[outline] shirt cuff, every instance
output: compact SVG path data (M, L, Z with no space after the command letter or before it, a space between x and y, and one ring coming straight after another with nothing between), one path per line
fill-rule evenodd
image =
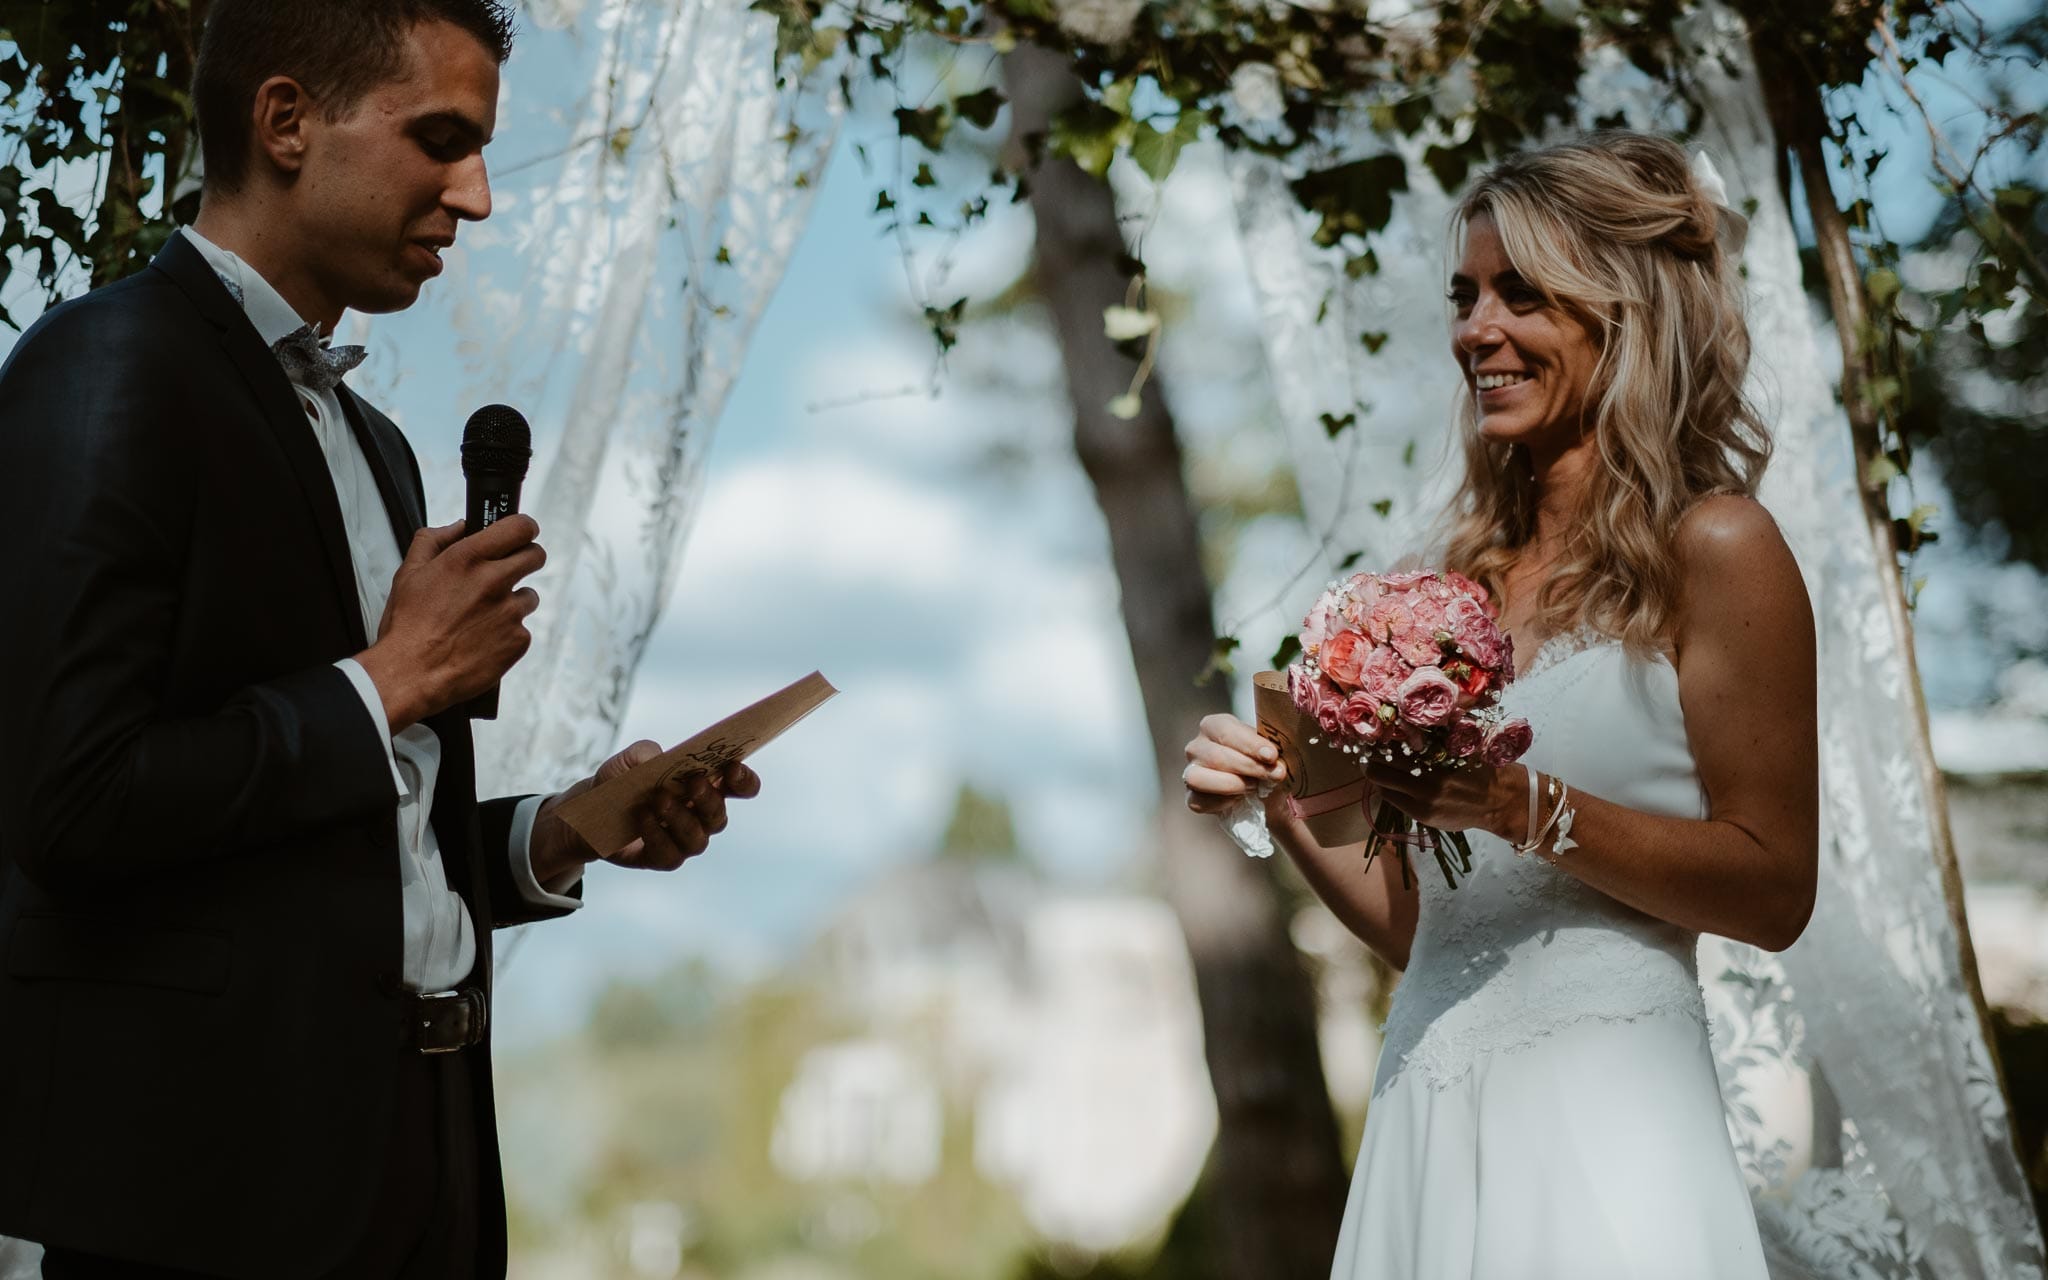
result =
M350 681L371 717L377 731L377 736L385 751L397 794L402 800L407 794L407 784L397 765L393 741L380 693L365 669L353 658L339 660L335 665Z
M567 892L580 882L584 875L581 868L558 877L549 886L542 886L537 880L531 864L530 840L539 809L548 797L530 795L515 807L508 838L508 855L515 885L523 899L531 905L567 910L580 909L582 898L569 896Z

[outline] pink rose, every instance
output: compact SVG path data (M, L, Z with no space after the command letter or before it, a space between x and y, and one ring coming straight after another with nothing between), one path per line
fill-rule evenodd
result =
M1404 571L1379 575L1379 580L1383 587L1397 591L1412 587L1435 575L1427 569L1418 571Z
M1350 597L1360 602L1368 612L1384 592L1377 578L1370 574L1360 574L1353 577L1347 585L1347 591Z
M1484 763L1497 768L1516 762L1533 744L1533 729L1526 719L1517 718L1498 725L1488 731L1482 751Z
M1318 600L1305 620L1299 638L1302 649L1309 653L1317 653L1332 631L1336 613L1328 595Z
M1387 640L1412 630L1414 622L1413 613L1406 600L1401 596L1384 595L1372 606L1364 629L1376 640Z
M1327 680L1310 676L1300 666L1290 666L1288 670L1288 690L1293 704L1306 715L1319 717L1326 704L1341 702L1345 695Z
M1355 631L1342 629L1323 642L1318 655L1318 664L1326 676L1345 688L1356 688L1359 684L1363 664L1369 653L1369 646L1364 636Z
M1342 718L1343 698L1334 698L1322 702L1315 713L1316 722L1325 736L1334 736L1342 732L1344 726Z
M1445 723L1458 709L1460 691L1456 683L1436 667L1425 667L1415 671L1399 688L1397 700L1402 718L1411 725L1426 727Z
M1446 624L1458 648L1468 660L1490 671L1499 671L1510 656L1500 631L1482 605L1472 598L1461 597L1452 601L1446 610Z
M1433 602L1440 603L1447 602L1457 596L1457 588L1445 577L1434 574L1418 585L1418 589L1425 598Z
M1352 695L1346 699L1339 713L1339 719L1346 731L1357 737L1371 737L1378 727L1378 702L1363 693Z
M1419 667L1439 665L1443 658L1443 650L1436 631L1429 629L1418 623L1412 623L1407 630L1395 634L1390 641L1397 653L1410 664Z
M1417 626L1433 635L1439 632L1447 631L1447 606L1445 601L1426 596L1415 601L1411 607Z
M1474 599L1492 616L1495 610L1488 591L1483 585L1455 571L1448 571L1445 576L1457 591Z
M1389 647L1379 646L1374 649L1363 665L1359 687L1364 693L1380 702L1396 701L1401 686L1414 669Z
M1290 665L1285 672L1287 689L1290 699L1296 707L1306 713L1313 714L1314 694L1314 681L1301 665Z
M1483 746L1485 738L1485 728L1477 721L1467 717L1455 721L1450 728L1445 739L1445 749L1450 755L1460 758L1470 757L1478 753Z

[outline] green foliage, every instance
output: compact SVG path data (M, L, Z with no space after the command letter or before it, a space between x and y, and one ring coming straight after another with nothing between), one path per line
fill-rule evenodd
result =
M1384 228L1391 216L1394 194L1408 189L1406 162L1397 154L1383 154L1308 173L1289 185L1303 207L1320 216L1321 222L1314 234L1316 244L1333 245L1346 236L1367 236Z
M97 286L144 266L175 227L162 187L182 174L196 144L188 82L205 0L0 0L0 197L0 289L19 271L31 271L47 302L57 301L70 272L78 268ZM58 172L83 166L97 170L103 197L89 214L66 206L55 193ZM19 329L16 318L0 310L0 322Z
M1010 807L1004 798L984 792L963 781L956 796L955 805L938 845L938 856L941 860L960 862L1016 862L1021 854Z
M629 1274L628 1258L614 1252L622 1217L632 1205L663 1201L681 1207L692 1227L686 1274L737 1275L779 1258L895 1280L1006 1280L1032 1238L1012 1193L987 1181L975 1166L972 1095L946 1088L939 1164L931 1180L911 1187L867 1179L793 1182L773 1162L774 1135L784 1096L810 1050L874 1031L862 1018L840 1009L817 983L787 978L744 986L710 982L699 961L684 961L651 978L614 984L583 1039L500 1059L498 1074L514 1241L529 1255L567 1249L596 1274ZM622 1009L671 1008L682 990L687 1017L661 1016L623 1037L599 1029ZM898 1027L891 1037L934 1064L942 1047L917 1027ZM539 1146L552 1159L538 1162L528 1136L532 1120L561 1114L565 1104L574 1117L566 1128L543 1124Z
M1595 50L1616 49L1698 123L1689 67L1698 54L1681 35L1696 0L1586 0L1575 12L1535 0L1452 0L1385 22L1364 5L1236 5L1213 0L1151 0L1137 8L1128 31L1083 36L1061 27L1046 0L888 6L863 0L763 0L814 28L835 27L887 79L917 39L1003 51L1029 41L1068 57L1087 93L1029 144L1099 176L1122 154L1153 181L1168 181L1188 143L1212 135L1228 147L1303 161L1292 192L1313 218L1315 242L1344 249L1344 271L1354 279L1378 271L1375 235L1387 226L1395 195L1423 179L1454 191L1481 165L1580 115L1579 80ZM2025 181L1984 189L1983 173L2029 172L2027 164L1981 165L1990 149L2039 157L2048 17L2033 15L2000 32L1963 6L1932 0L1850 0L1828 5L1732 0L1755 38L1786 70L1766 88L1813 105L1807 113L1840 158L1871 322L1861 337L1868 367L1848 381L1853 408L1878 420L1880 461L1865 478L1873 487L1908 486L1916 442L1963 461L2018 442L2016 417L1964 415L1940 431L1917 406L1932 381L1930 355L1951 348L1928 324L1900 271L1901 251L1871 214L1867 186L1884 153L1852 110L1826 111L1836 89L1877 86L1890 111L1927 116L1907 77L1925 63L1999 82L1977 155L1958 157L1931 116L1924 121L1956 226L1981 260L1964 286L1936 298L1940 325L1971 330L2016 304L2033 317L2048 294L2048 278L2025 233L2039 206L2037 187ZM968 94L898 114L903 137L924 146L944 144L953 117L993 123L1000 93L979 83ZM2048 543L2010 527L2019 510L2001 495L1961 505L1999 525L2018 555ZM1900 522L1900 547L1909 551L1932 534L1925 517ZM1356 423L1352 414L1322 415L1331 436ZM1257 110L1240 93L1248 80L1268 86ZM1344 137L1361 117L1376 139ZM893 214L902 196L883 192L876 206ZM1375 352L1385 336L1368 332L1360 341ZM2001 362L1989 358L1975 367L1994 375Z
M2009 223L1998 224L1998 234L2013 236L2015 251L2001 257L1974 245L1959 208L1938 223L1919 248L1936 259L1962 251L1975 253L1951 289L1903 290L1897 309L1924 318L1903 354L1897 428L1906 450L1925 449L1939 466L1957 518L1977 531L1993 552L2048 570L2048 461L2048 296L2030 284L2007 258L2048 256L2048 206L2037 189L2007 186L1997 193ZM1929 541L1923 512L1917 509L1902 523L1916 542Z

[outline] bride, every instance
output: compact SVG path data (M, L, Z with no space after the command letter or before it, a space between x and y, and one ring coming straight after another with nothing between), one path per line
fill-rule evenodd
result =
M1535 744L1517 765L1420 778L1376 765L1367 774L1390 802L1423 824L1468 832L1475 866L1454 892L1421 877L1407 889L1395 858L1363 868L1360 847L1322 848L1290 813L1275 750L1250 726L1228 715L1207 718L1186 751L1189 807L1221 815L1263 790L1268 826L1336 916L1405 975L1395 994L1333 1270L1336 1280L1635 1280L1762 1280L1766 1272L1753 1210L1725 1126L1696 969L1696 936L1707 932L1781 951L1799 937L1813 910L1817 871L1816 639L1805 587L1784 538L1753 496L1769 454L1769 435L1741 392L1750 353L1736 264L1718 238L1720 211L1673 142L1617 130L1510 158L1476 183L1456 209L1463 258L1451 279L1452 354L1463 377L1464 479L1431 558L1490 589L1519 662L1503 704L1535 725Z

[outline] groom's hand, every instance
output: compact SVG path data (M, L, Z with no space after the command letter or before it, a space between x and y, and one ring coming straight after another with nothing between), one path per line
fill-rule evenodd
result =
M530 515L514 514L465 539L462 522L418 530L395 576L374 644L356 657L380 693L392 735L427 716L471 699L496 685L532 644L525 622L538 606L537 593L518 584L544 566L547 556L536 540L540 528Z
M537 877L544 883L565 871L598 859L631 868L672 871L707 848L710 838L727 827L727 799L750 799L759 793L761 782L755 771L737 762L715 776L698 773L684 776L656 794L636 816L637 837L617 850L595 850L554 812L559 804L658 756L662 750L658 743L644 740L631 745L603 763L594 775L545 802L536 818L531 847L531 860Z

